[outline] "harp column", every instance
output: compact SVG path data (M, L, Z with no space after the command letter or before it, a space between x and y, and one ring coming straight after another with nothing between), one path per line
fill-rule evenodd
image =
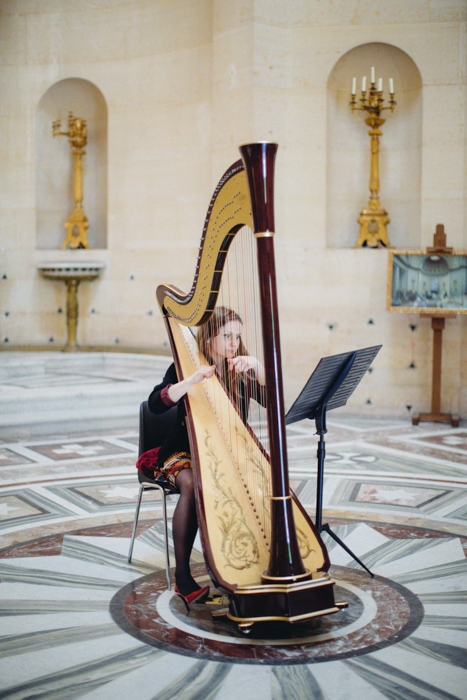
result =
M274 221L274 164L278 145L273 143L256 143L239 147L248 177L251 198L254 233L257 242L258 266L267 393L267 415L269 435L272 479L271 528L271 544L269 566L263 577L264 582L272 581L288 583L312 577L303 565L294 523L292 499L290 493L287 458L285 414L284 409L280 340L273 237L275 228Z

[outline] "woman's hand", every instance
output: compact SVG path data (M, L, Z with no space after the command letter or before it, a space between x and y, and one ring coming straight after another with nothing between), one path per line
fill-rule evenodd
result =
M176 404L188 391L191 387L200 382L213 376L215 372L215 365L208 366L202 365L191 375L187 378L177 383L170 386L167 393L170 399Z
M234 358L227 359L227 361L229 368L237 373L247 373L250 371L254 371L258 382L263 386L265 383L265 377L264 368L257 358L248 355L246 356L238 356Z
M187 380L193 385L200 382L205 379L212 377L216 370L216 366L214 365L206 366L208 365L201 365Z

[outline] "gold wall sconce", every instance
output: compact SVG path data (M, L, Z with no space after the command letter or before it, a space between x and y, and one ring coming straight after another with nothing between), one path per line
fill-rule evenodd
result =
M379 198L379 140L382 135L381 126L387 121L380 116L383 110L389 110L393 112L396 105L394 98L394 86L393 79L389 78L389 99L388 104L384 106L383 89L383 78L375 78L375 68L371 66L371 73L369 90L367 92L367 76L362 77L361 95L357 102L357 81L355 76L352 80L351 97L350 106L352 111L363 111L368 115L364 121L370 128L368 134L371 139L371 153L370 176L370 196L367 207L363 208L357 221L361 225L356 247L368 246L374 248L383 246L390 247L387 231L387 225L390 221L387 211L381 206Z
M88 242L87 233L89 223L82 206L83 198L83 173L82 160L85 153L84 149L87 143L87 132L86 121L81 118L73 117L72 112L69 112L68 121L68 132L60 132L61 120L56 120L52 125L53 137L62 135L67 137L71 147L74 164L74 210L65 223L66 235L62 249L69 247L73 249L82 248L91 248Z

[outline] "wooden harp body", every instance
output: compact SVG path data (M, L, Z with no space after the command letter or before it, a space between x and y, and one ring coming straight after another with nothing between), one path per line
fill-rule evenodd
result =
M188 428L195 476L197 505L201 539L207 568L214 585L229 596L229 618L245 626L258 621L279 620L293 622L338 611L333 594L334 582L327 572L330 565L325 545L289 485L274 256L274 216L273 185L276 144L258 143L241 147L242 159L228 169L215 191L207 214L193 287L187 295L168 285L158 286L157 298L165 319L179 379L190 376L204 359L200 355L192 327L201 325L208 320L216 305L226 258L234 238L240 230L250 230L255 242L267 397L266 406L268 437L266 449L243 419L215 376L196 385L185 396Z

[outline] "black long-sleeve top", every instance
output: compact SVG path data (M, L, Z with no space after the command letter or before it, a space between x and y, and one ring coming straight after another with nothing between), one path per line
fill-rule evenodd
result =
M190 452L190 448L186 424L185 406L183 400L175 404L171 401L163 390L178 382L175 366L172 362L167 371L161 383L155 386L148 398L148 405L149 409L152 413L159 414L163 413L171 409L175 405L177 405L177 414L173 426L162 443L158 457L157 466L162 467L164 463L170 456L176 452Z

